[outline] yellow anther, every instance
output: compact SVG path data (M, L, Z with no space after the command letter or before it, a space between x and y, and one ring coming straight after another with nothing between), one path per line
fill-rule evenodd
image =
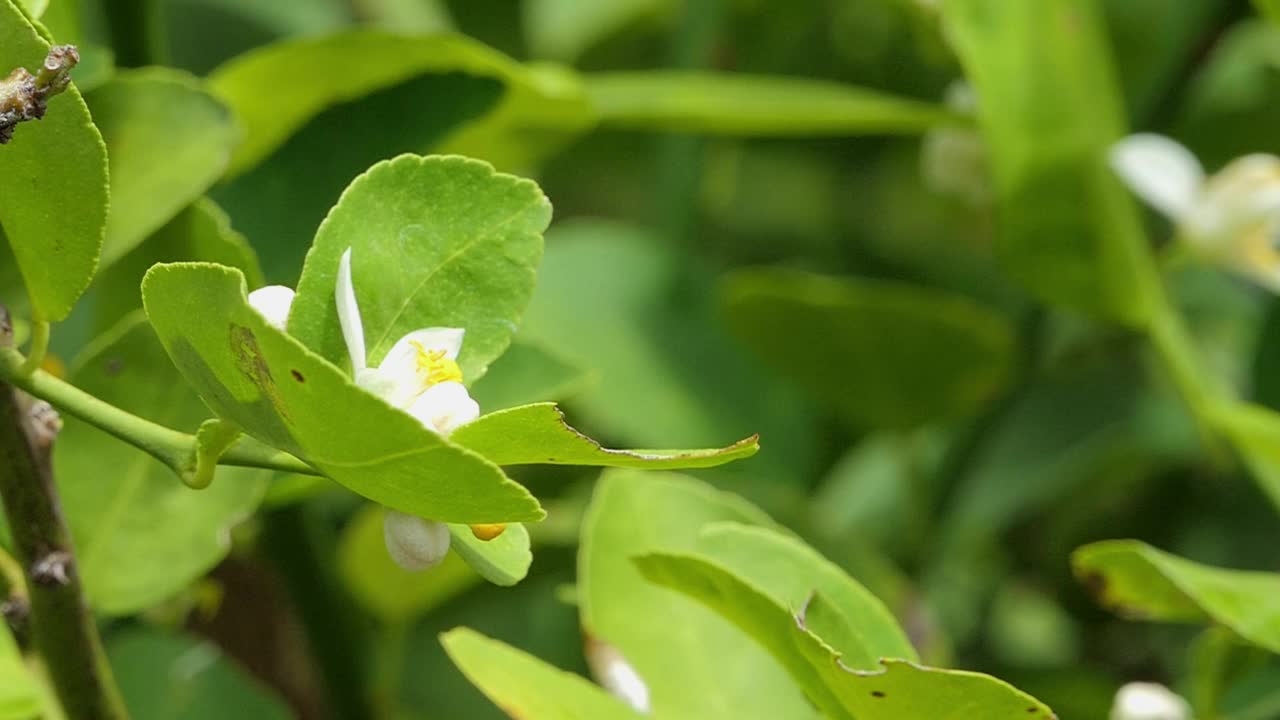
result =
M430 350L426 348L418 341L410 341L417 352L417 367L419 372L424 378L426 387L445 382L461 382L463 378L459 367L455 361L446 357L446 352L442 350Z
M471 524L470 528L474 536L478 539L485 542L493 540L502 535L506 528L506 524L497 523L499 524Z

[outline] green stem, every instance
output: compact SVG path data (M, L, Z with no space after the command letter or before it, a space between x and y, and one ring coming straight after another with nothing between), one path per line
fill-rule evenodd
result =
M23 374L30 374L40 368L48 351L51 331L50 324L45 321L37 319L32 321L30 349L19 371Z
M68 716L82 720L127 720L127 714L103 653L97 630L82 592L69 532L63 520L52 474L51 451L55 426L40 427L33 419L30 406L11 385L0 383L0 492L18 559L24 568L29 597L32 642L46 664L57 696Z
M45 400L63 412L86 422L146 452L167 465L183 478L195 472L197 444L195 436L179 432L144 419L103 401L42 370L24 375L21 371L24 359L13 349L0 349L0 381L6 381L37 397ZM321 474L296 457L244 437L231 446L219 459L220 464L268 469L301 474L317 475Z

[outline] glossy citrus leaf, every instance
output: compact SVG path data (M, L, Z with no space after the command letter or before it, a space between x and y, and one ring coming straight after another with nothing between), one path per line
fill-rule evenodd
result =
M494 172L486 163L458 157L406 155L378 164L353 181L321 225L306 260L289 321L289 332L307 347L340 367L349 361L334 302L338 259L350 247L353 283L363 320L369 365L375 368L392 345L408 332L427 327L463 327L467 332L458 361L467 382L474 382L507 347L531 295L543 246L542 234L551 219L551 205L534 182Z
M811 631L805 608L788 608L733 571L704 556L675 553L649 553L634 560L646 578L706 604L755 639L781 663L825 716L838 720L966 720L977 717L1005 720L1024 718L1054 719L1052 711L1034 698L997 679L977 673L927 668L902 660L882 660L883 669L856 669L848 667L837 652ZM830 607L830 599L821 594L815 595ZM852 614L847 618L855 624L862 620Z
M636 555L654 552L686 552L694 549L703 526L720 521L770 525L767 515L740 499L683 476L613 469L602 475L583 523L578 569L579 599L583 628L589 635L615 647L633 667L647 687L654 716L688 717L793 718L800 720L819 716L779 663L732 624L696 602L646 582L630 559Z
M492 160L509 159L505 166L514 167L539 154L539 150L517 146L532 139L542 144L557 145L591 124L591 112L575 79L563 73L529 69L466 37L446 35L405 35L382 30L362 29L319 37L285 41L253 50L217 69L210 77L211 88L232 107L246 131L245 142L237 151L231 169L235 174L259 163L310 119L328 107L364 96L424 74L461 73L497 79L506 87L502 100L474 125L444 144L449 151L495 153ZM279 78L303 75L318 79L314 82L281 84ZM494 140L508 144L505 148L492 147ZM489 140L490 147L480 146L480 140Z
M469 566L489 582L502 586L512 586L525 578L532 562L531 541L527 528L522 523L510 523L499 537L488 540L478 539L468 525L450 524L451 547Z
M1013 333L1009 322L997 312L967 298L924 287L867 279L839 279L792 270L762 269L736 272L726 282L722 296L731 327L760 357L779 372L793 378L856 424L878 427L909 427L931 421L961 417L978 409L1003 385L1011 365Z
M551 464L670 469L712 467L752 456L759 450L758 439L754 436L723 448L690 450L618 450L608 449L568 425L561 410L553 403L536 403L490 413L456 430L450 437L453 442L476 452L498 465Z
M475 685L510 716L522 720L639 720L645 717L582 677L563 671L524 652L465 628L459 628L442 634L441 642L452 660Z
M471 452L449 444L408 415L354 385L349 377L290 336L267 324L247 303L243 276L239 271L205 263L181 263L155 266L142 282L146 312L177 368L215 413L262 441L297 455L349 489L394 509L429 519L469 523L504 522L541 519L543 511L528 491L504 476L499 468Z
M217 564L230 550L230 530L253 512L265 493L269 471L220 467L214 484L199 492L180 483L170 468L148 454L74 418L66 417L64 429L54 449L62 504L75 541L80 570L89 599L96 612L111 615L132 614L168 599ZM123 319L119 325L87 348L71 370L69 380L84 391L143 418L183 432L194 432L208 416L208 409L185 384L140 311Z
M586 76L586 89L600 116L601 125L661 131L753 136L793 136L919 133L956 119L941 107L872 90L830 82L788 77L684 71L605 72Z
M23 180L9 184L0 196L0 220L29 294L34 312L49 322L65 319L94 276L105 231L108 205L106 147L78 90L73 85L50 100L44 119L19 124L11 141L0 149L0 176ZM0 0L0 76L18 67L39 68L51 46L10 0Z
M154 68L117 73L110 81L87 94L86 99L105 140L110 162L111 203L102 258L105 267L124 255L206 191L222 175L240 135L229 109L200 87L196 78L172 70Z
M1076 550L1071 560L1075 573L1101 604L1123 616L1140 620L1174 622L1212 622L1229 628L1246 641L1280 654L1280 574L1225 569L1197 563L1162 551L1136 540L1116 540L1090 544Z

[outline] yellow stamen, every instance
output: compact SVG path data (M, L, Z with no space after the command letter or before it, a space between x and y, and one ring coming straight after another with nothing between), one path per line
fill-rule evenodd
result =
M495 524L471 524L470 528L474 536L478 539L485 542L493 540L502 535L506 528L506 524L499 523Z
M424 347L420 342L411 341L412 346L417 350L417 367L419 372L424 378L426 387L445 382L462 382L462 374L456 362L446 357L446 352L442 350L430 350Z

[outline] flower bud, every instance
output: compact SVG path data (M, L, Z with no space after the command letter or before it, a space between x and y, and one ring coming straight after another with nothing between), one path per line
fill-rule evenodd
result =
M411 572L427 570L442 562L450 547L450 534L447 524L427 520L411 515L388 509L384 519L384 539L389 555L402 568Z
M286 329L288 317L295 294L294 290L285 286L273 285L260 288L250 293L247 298L250 305L257 312L271 325L282 331Z
M617 648L592 636L588 636L585 645L585 656L592 675L602 687L637 711L646 714L650 711L650 697L647 685L634 668L626 659Z
M1127 684L1118 691L1115 697L1109 720L1191 720L1191 710L1188 704L1183 698L1160 684L1136 682Z

